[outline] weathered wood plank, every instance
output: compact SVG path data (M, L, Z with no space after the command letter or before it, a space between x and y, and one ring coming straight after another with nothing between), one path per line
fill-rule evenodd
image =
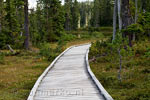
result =
M63 54L56 62L53 66L53 67L43 78L39 85L33 98L33 100L104 100L103 96L100 93L96 85L95 85L87 71L86 66L85 59L86 53L90 46L91 45L83 45L79 46L73 47Z

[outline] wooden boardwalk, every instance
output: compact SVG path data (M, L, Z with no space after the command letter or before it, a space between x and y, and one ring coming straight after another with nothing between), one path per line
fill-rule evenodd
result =
M57 60L51 69L49 69L45 75L41 78L39 83L38 86L34 86L37 88L32 90L30 94L28 100L105 100L104 96L102 95L101 94L96 85L93 81L88 72L85 57L86 57L86 53L90 46L91 45L82 45L80 46L75 46L69 49L62 55ZM31 93L34 92L36 93Z

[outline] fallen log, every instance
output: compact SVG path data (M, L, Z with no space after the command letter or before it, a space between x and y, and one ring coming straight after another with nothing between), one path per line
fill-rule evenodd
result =
M12 52L10 53L15 53L15 52L11 47L10 45L7 45L8 49Z

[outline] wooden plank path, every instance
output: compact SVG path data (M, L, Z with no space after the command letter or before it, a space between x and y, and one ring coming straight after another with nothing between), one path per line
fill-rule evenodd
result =
M52 66L49 66L52 68L47 69L44 73L38 80L32 90L29 96L28 100L113 100L111 99L107 99L103 93L102 92L94 82L87 69L86 58L86 54L90 46L89 44L86 45L74 46L70 48L63 53L57 58L56 59Z

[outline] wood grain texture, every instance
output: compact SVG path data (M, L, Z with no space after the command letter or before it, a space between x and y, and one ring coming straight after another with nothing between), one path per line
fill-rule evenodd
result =
M53 68L51 68L43 78L37 88L35 94L33 98L33 100L104 100L103 96L102 96L97 87L94 83L89 74L87 70L86 63L86 53L90 46L91 45L83 45L79 46L75 46L70 49L66 52L57 60L53 66Z

